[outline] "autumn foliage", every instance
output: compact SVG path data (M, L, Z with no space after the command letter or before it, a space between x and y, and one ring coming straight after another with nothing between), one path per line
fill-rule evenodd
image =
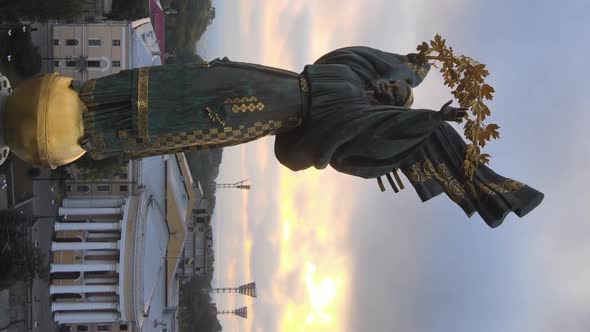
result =
M438 33L429 44L424 42L417 47L419 61L430 64L439 69L443 76L445 85L451 88L453 96L457 99L461 107L465 107L471 109L468 113L464 127L465 136L471 143L467 145L465 159L463 164L466 177L470 180L478 167L489 163L490 155L481 151L489 140L499 138L498 125L494 123L486 124L484 122L491 112L488 106L484 104L484 100L492 100L494 91L493 87L485 83L485 79L489 74L484 65L468 57L461 55L456 55L452 47L448 47L445 40Z

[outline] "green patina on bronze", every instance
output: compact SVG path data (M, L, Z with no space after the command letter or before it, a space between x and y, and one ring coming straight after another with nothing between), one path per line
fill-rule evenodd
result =
M169 65L136 69L87 82L79 92L88 109L84 113L85 135L81 144L97 159L125 153L132 158L195 150L220 148L249 142L268 135L275 135L275 155L282 164L295 171L312 167L323 169L329 165L339 172L370 179L386 176L393 190L404 189L396 170L401 170L409 180L423 202L445 192L469 216L477 211L491 228L498 226L509 212L524 216L541 202L543 194L525 184L500 176L486 166L479 166L472 179L466 180L462 167L466 148L464 140L442 117L438 111L375 103L366 91L374 91L382 81L402 81L413 88L417 87L427 75L429 67L414 62L415 56L404 56L364 47L348 47L330 52L311 65L306 66L301 74L276 68L230 61L226 59L185 65ZM384 181L379 181L380 189L385 190Z

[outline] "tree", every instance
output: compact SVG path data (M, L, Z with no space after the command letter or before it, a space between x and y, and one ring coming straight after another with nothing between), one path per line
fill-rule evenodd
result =
M111 176L127 172L127 168L129 163L129 158L125 155L120 155L99 160L95 160L90 157L89 154L86 154L71 164L74 165L83 173L85 178L89 180L95 180L99 179L110 178Z
M180 291L180 299L179 303L181 320L180 323L180 331L194 331L194 330L210 332L217 332L223 330L217 318L217 310L216 305L212 301L211 295L207 290L211 287L209 278L197 276L190 279L187 283L182 285Z
M202 185L204 197L208 202L210 211L214 210L216 202L215 194L216 190L216 185L215 180L218 176L219 172L219 167L222 160L223 149L216 149L214 150L205 150L193 151L185 153L187 159L187 163L194 178L198 180Z
M9 328L13 326L16 326L17 324L21 324L25 323L25 321L24 319L21 319L17 320L9 322L5 325L1 327L0 326L0 331L4 331L4 330L8 331Z
M0 43L0 55L4 60L8 54L12 56L15 68L19 74L25 77L29 77L38 74L41 68L41 58L38 47L33 45L30 31L23 32L20 28L15 28L10 37L2 36Z
M22 76L26 77L30 77L35 75L39 73L41 69L42 62L38 47L33 45L31 39L30 33L31 32L27 33L28 38L22 40L17 44L15 46L14 59L15 57L15 66L17 70Z
M176 54L180 61L186 59L190 60L190 55L195 54L195 46L215 17L215 7L212 7L212 0L175 0L170 2L170 7L179 13L173 16L167 16L166 21L166 52L172 54Z
M135 20L143 18L149 16L149 1L145 0L112 0L112 7L111 12L108 17L108 18L112 20Z
M18 281L27 281L29 282L38 277L45 277L48 273L48 266L45 257L41 251L30 243L28 231L36 219L21 214L14 210L0 210L0 262L3 272L0 276L0 290L8 288Z
M68 20L76 18L82 14L82 3L78 0L21 0L17 1L9 0L0 0L0 21L5 22L17 22L22 19L35 22L36 21L44 22L48 20Z
M204 59L199 55L194 53L192 54L184 52L180 52L182 53L172 55L166 58L166 64L172 64L193 63L199 63L203 61Z

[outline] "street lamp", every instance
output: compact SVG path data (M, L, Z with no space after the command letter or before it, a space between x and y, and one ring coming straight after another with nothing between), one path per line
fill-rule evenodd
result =
M22 25L20 28L20 30L18 26L16 27L1 27L0 30L8 31L7 32L8 36L12 36L14 32L19 31L19 30L22 31L24 33L28 31L32 32L34 31L38 31L38 29L37 28L33 28L29 25Z

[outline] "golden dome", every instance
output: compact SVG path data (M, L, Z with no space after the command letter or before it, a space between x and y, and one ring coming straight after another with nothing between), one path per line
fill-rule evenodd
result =
M4 138L6 143L17 156L27 162L53 168L72 162L82 156L86 151L79 145L78 141L83 135L82 111L84 106L76 91L70 88L72 78L53 73L22 82L7 99L4 117Z

